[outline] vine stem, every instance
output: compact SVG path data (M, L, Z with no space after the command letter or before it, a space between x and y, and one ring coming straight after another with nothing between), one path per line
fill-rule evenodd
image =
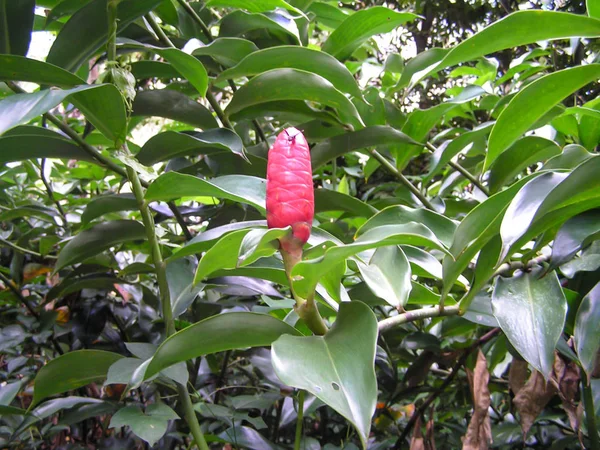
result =
M297 420L295 434L294 450L300 450L300 446L302 437L303 421L303 415L305 394L305 390L299 390L298 401L298 407Z
M460 312L459 305L453 305L442 308L440 306L436 306L428 308L424 308L406 312L380 321L378 323L378 331L381 333L387 331L392 328L403 324L427 318L459 315Z

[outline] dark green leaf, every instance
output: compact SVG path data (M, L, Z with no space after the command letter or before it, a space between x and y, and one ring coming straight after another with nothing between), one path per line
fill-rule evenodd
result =
M257 13L271 11L275 10L279 8L288 10L297 14L303 15L302 11L292 6L284 0L254 0L249 2L245 0L208 0L206 3L206 7L227 7L244 9L250 12Z
M137 209L139 206L133 194L113 194L111 195L107 195L95 197L88 203L81 217L83 223L87 223L105 214L115 212L133 210Z
M369 218L378 211L368 204L361 201L354 197L334 191L326 189L316 189L314 193L315 203L315 212L317 213L327 211L344 211L356 216Z
M545 378L549 378L554 362L554 351L558 340L561 336L567 313L567 302L555 272L551 272L540 278L544 270L540 268L527 273L521 272L510 278L498 277L494 290L492 300L493 313L503 331L511 343L526 361L543 374Z
M21 0L17 1L9 0L0 0L0 24L2 24L2 30L0 33L0 54L26 55L29 48L32 33L35 9L35 0Z
M371 418L374 413L377 399L377 384L374 367L377 334L377 322L375 316L367 306L360 302L345 302L340 305L340 309L334 325L325 336L294 337L284 335L274 342L272 348L272 362L278 377L287 385L310 392L346 418L357 428L364 449L369 435Z
M403 307L407 302L412 288L411 279L411 271L409 262L406 256L399 246L385 246L377 249L368 264L357 263L363 278L373 293L394 307Z
M600 239L600 210L591 210L576 216L565 222L556 235L552 249L551 263L554 268L567 262L578 252L594 240Z
M0 54L0 79L14 81L25 81L45 85L57 86L67 88L79 85L86 84L86 82L77 76L59 67L40 61L16 55Z
M48 14L46 18L45 29L53 22L58 20L63 17L71 15L90 1L91 0L62 0L59 4L54 7Z
M241 36L253 30L266 30L280 37L281 42L292 44L300 44L299 31L296 22L287 15L279 13L247 13L241 10L237 10L225 16L221 21L219 31L219 37L232 37Z
M597 366L598 356L600 353L600 329L598 325L600 322L600 282L584 297L577 312L575 323L574 335L577 353L582 366L591 379L592 374Z
M136 406L128 406L121 409L111 417L109 428L120 428L124 426L129 426L133 433L145 441L152 446L167 432L168 421L180 418L170 407L162 403L154 403L146 407L145 412L142 412L140 408Z
M239 38L218 38L208 45L196 49L191 53L196 56L209 56L216 60L219 63L227 67L233 66L237 64L248 55L258 50L258 48L253 42Z
M9 162L40 158L49 158L72 159L94 162L95 160L78 146L60 135L56 134L56 137L37 135L15 135L11 136L7 135L0 137L0 164L4 164Z

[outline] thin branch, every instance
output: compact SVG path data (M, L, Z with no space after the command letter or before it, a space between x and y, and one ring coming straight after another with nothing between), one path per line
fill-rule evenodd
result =
M403 184L409 189L411 193L417 197L422 204L429 209L436 211L433 205L424 195L392 164L382 155L376 150L372 149L370 152L373 156L386 170L392 174Z
M506 275L518 269L529 269L536 265L549 261L551 255L542 255L524 263L521 261L516 261L504 263L498 267L491 278L501 275Z
M46 158L42 158L40 165L40 177L42 181L46 188L49 197L51 201L55 204L64 223L62 227L67 228L68 223L65 212L60 203L54 195L54 192L50 184L46 178L44 172L45 170Z
M53 259L57 259L57 257L50 255L43 255L39 253L19 246L9 241L2 238L0 238L0 245L3 245L21 253L28 254L41 258Z
M298 407L297 420L295 434L294 450L300 450L300 448L302 437L303 420L304 406L305 390L299 390L298 401Z
M474 175L469 172L459 164L452 161L451 160L448 164L455 170L462 174L466 178L487 196L489 197L490 195L489 191ZM431 152L435 152L437 149L429 142L427 142L426 145Z
M407 323L428 318L459 315L459 305L453 305L442 308L437 306L409 311L380 321L378 323L378 328L380 334L394 327Z

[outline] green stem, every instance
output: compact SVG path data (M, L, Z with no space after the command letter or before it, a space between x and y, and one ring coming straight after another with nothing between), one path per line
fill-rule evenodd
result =
M182 385L178 384L177 386L180 400L183 408L186 421L190 429L196 443L196 444L200 450L210 450L201 429L187 389Z
M428 199L392 164L383 156L377 150L373 149L370 152L377 161L389 172L396 176L397 179L409 189L411 193L417 197L422 204L427 208L435 211L434 207Z
M300 389L298 396L298 409L295 436L294 450L300 450L300 446L302 437L303 419L304 400L305 396L305 391Z
M19 246L9 241L2 238L0 238L0 245L3 245L12 249L18 252L42 258L53 259L58 259L57 257L49 255L43 255L39 253Z
M213 108L215 112L224 126L234 131L234 128L228 117L227 117L216 99L210 90L207 90L206 97L209 103Z
M594 399L591 386L588 382L586 374L582 370L582 374L581 378L583 398L588 432L590 443L590 450L600 450L600 437L598 427L596 421L596 413L594 405Z
M460 312L459 305L453 305L443 308L437 306L410 311L382 320L378 322L378 329L380 333L384 332L399 325L427 318L458 315Z
M107 62L112 63L116 61L116 46L117 24L117 5L120 0L108 0L107 5L108 29L107 52Z

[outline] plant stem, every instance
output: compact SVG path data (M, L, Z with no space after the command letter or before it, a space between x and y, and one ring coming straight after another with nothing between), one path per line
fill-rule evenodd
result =
M304 400L305 396L305 390L299 390L298 399L298 408L296 428L295 433L295 437L294 450L300 450L300 446L302 437L303 419Z
M591 448L591 450L600 450L600 437L597 423L596 422L596 413L594 405L594 399L592 390L584 371L582 371L581 381L582 383L582 390L585 412L587 425Z
M0 238L0 244L13 249L14 250L18 252L42 258L53 259L57 259L57 257L49 255L45 256L39 253L19 246L9 241L2 238Z
M54 192L50 184L46 178L44 174L45 168L46 158L42 158L40 165L40 177L43 183L46 188L48 195L51 201L55 204L60 215L63 221L63 228L66 229L68 228L68 223L65 212L60 203L54 195Z
M487 196L489 197L490 195L489 191L474 175L469 172L459 164L451 161L447 164L460 173ZM427 142L426 145L429 150L433 153L437 150L430 142Z
M376 150L372 149L370 152L373 156L386 170L394 175L403 184L409 189L411 193L417 197L422 204L427 208L435 211L433 204L423 194L391 163L382 155Z
M378 329L380 333L384 332L396 326L410 322L427 318L446 316L453 316L459 314L459 305L453 305L443 308L437 306L410 311L382 320L378 322Z
M177 384L178 391L180 400L183 408L186 421L190 429L196 443L196 444L200 450L210 450L201 429L187 389L183 385Z

